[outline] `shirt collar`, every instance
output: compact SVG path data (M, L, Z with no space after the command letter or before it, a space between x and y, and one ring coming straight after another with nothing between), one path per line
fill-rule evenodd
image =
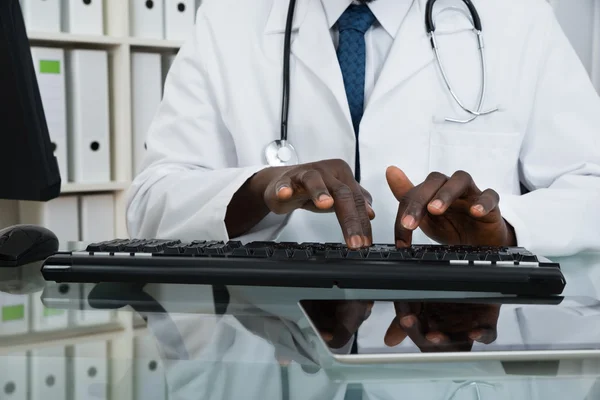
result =
M406 16L414 0L376 0L368 4L368 5L380 24L392 38L395 38L402 22ZM343 13L355 0L321 0L325 11L329 27L332 28Z

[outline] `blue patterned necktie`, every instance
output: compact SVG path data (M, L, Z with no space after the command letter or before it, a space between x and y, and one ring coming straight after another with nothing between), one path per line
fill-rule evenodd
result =
M372 13L367 5L350 5L337 21L337 25L339 33L339 43L337 51L338 60L341 69L352 121L357 141L356 148L356 165L355 174L357 181L360 181L360 164L358 138L359 132L359 126L364 112L366 48L364 35L374 22L376 18Z

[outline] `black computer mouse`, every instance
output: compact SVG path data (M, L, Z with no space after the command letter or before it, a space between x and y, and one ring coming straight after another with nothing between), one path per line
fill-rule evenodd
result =
M55 234L49 230L40 226L30 225L17 225L1 230L0 231L0 267L15 267L38 261L42 261L57 252L59 247L59 242Z

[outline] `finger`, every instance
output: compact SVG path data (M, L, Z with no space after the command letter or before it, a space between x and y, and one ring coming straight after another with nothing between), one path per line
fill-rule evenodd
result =
M421 311L422 307L421 303L394 302L394 306L396 315L401 325L405 325L402 320L406 317L412 317L417 318L417 316ZM410 322L412 320L406 320L406 325L411 325Z
M294 193L292 185L292 181L290 177L285 175L279 179L274 186L275 190L275 196L278 201L287 201L291 199Z
M389 347L394 347L402 343L406 339L407 335L406 331L402 328L397 317L392 320L392 321L385 334L384 339L384 343Z
M323 180L321 175L318 171L311 169L300 172L297 176L293 177L295 182L303 187L305 191L309 194L315 206L321 210L327 210L333 208L334 201L327 188Z
M368 204L363 193L359 184L355 180L354 183L356 189L354 192L355 204L358 212L362 227L363 235L363 246L371 246L373 242L372 235L371 219L369 215L368 208Z
M434 346L446 346L450 344L451 342L449 337L443 333L438 331L433 331L435 332L430 332L426 334L426 339Z
M365 189L361 186L359 185L360 188L365 198L367 210L367 213L370 220L371 220L375 219L376 215L374 209L372 208L373 200L371 194Z
M363 237L365 236L361 219L358 209L355 202L355 197L354 193L350 187L328 174L324 174L323 178L334 200L334 209L342 230L347 246L353 249L358 249L365 246ZM365 204L361 202L362 210L366 213Z
M481 328L471 331L469 334L469 338L474 341L484 344L489 345L497 340L497 329L487 329Z
M488 189L484 191L474 203L470 210L471 216L478 218L482 218L486 216L497 208L500 200L499 195L497 192L491 189Z
M406 209L401 219L401 223L404 229L415 230L419 225L421 221L426 214L427 206L436 194L448 181L448 177L438 172L433 172L428 176L424 182L407 193L404 197L407 201Z
M370 193L360 185L359 186L359 187L365 199L369 206L372 206L373 202L373 199Z
M396 247L401 248L405 248L410 247L412 243L413 230L407 229L403 226L403 220L408 203L407 199L405 199L400 201L397 212L396 217L394 228Z
M428 210L431 214L440 215L447 211L447 209L459 199L468 194L470 194L476 191L478 193L473 181L471 175L463 171L458 171L453 174L438 191L428 205Z
M386 174L386 178L389 186L392 192L398 201L401 201L405 194L414 188L413 184L402 170L394 166L392 166L387 169Z

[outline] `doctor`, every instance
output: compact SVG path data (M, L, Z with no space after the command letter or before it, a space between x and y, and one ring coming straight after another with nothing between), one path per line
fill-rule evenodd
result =
M481 109L499 109L463 124L447 120L473 117L458 105L443 81L425 26L426 0L298 0L291 27L291 40L288 138L298 157L297 165L271 167L265 161L265 147L280 137L284 43L289 0L206 0L198 12L195 32L181 49L167 78L163 101L149 132L144 168L131 187L127 215L130 234L136 237L170 237L184 239L330 241L345 241L352 247L368 246L372 241L405 244L430 241L471 244L517 244L547 255L573 253L600 245L600 99L545 0L473 1L481 20L486 54L486 97ZM456 94L470 110L476 110L482 79L480 55L467 8L461 0L439 0L432 9L437 41L446 74ZM521 196L520 182L531 192Z

